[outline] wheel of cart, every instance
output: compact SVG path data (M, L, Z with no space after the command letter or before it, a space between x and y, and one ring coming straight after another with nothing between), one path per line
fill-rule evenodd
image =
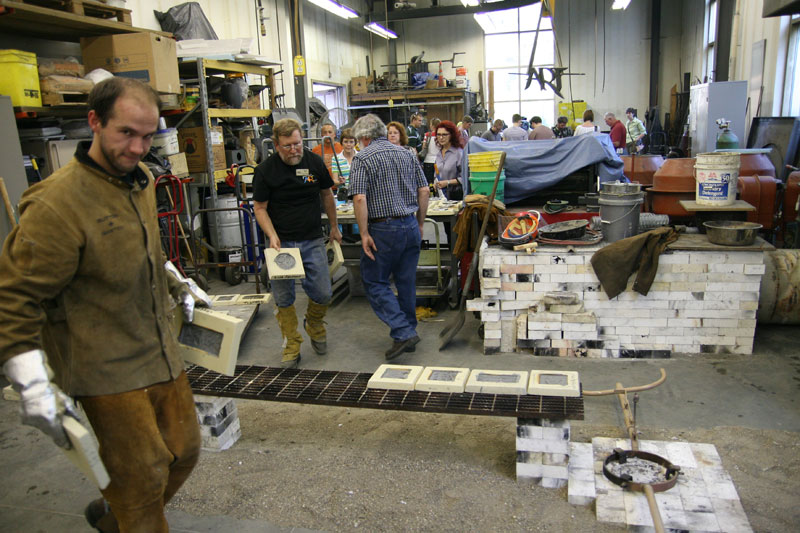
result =
M217 268L222 269L223 279L232 285L237 285L246 279L244 272L252 269L256 272L259 266L257 253L251 249L253 245L247 243L254 243L254 220L247 209L237 205L233 207L222 207L199 209L192 214L190 221L190 239L195 272L206 271L211 268ZM194 231L195 219L200 214L207 213L216 217L216 213L235 212L240 222L239 227L242 237L242 244L241 252L237 258L236 250L228 249L217 249L204 240L200 243L211 252L216 260L215 262L201 263L197 261L198 256L197 249L197 239ZM260 277L254 276L257 294L261 293ZM229 261L221 261L221 255L227 251ZM254 257L253 261L247 258ZM238 260L230 260L231 257Z
M249 227L251 231L242 233L242 240L247 259L254 264L247 269L248 273L260 278L261 282L268 293L269 280L265 266L265 259L266 237L256 220L252 198L247 195L246 184L242 178L245 174L242 170L249 169L256 170L252 165L239 165L236 169L233 181L233 186L238 206L244 209L242 228Z

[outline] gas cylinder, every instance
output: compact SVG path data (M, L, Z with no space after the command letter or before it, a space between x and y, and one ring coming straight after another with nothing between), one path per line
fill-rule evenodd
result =
M722 131L719 132L717 136L716 147L717 150L724 149L739 149L739 139L729 128L731 122L723 118L716 121L719 127Z

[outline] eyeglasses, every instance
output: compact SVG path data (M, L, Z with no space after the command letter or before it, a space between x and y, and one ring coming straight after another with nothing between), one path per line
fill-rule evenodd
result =
M300 142L283 145L278 145L281 149L289 151L290 150L295 150L301 148L302 148L303 144L302 141Z
M437 133L436 136L439 137L446 137L451 135L448 133Z

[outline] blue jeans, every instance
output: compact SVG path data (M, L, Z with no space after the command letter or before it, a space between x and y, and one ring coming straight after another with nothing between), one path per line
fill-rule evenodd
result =
M362 253L360 264L362 280L369 303L378 317L391 328L390 335L394 340L403 341L415 336L417 323L415 311L416 295L415 281L417 265L420 253L421 236L415 215L410 215L401 219L393 219L378 223L369 223L369 232L377 248L374 261ZM393 279L398 293L395 297L390 284L390 275Z
M322 305L328 305L332 297L331 283L327 255L323 238L300 241L281 241L281 248L299 248L305 272L305 277L302 281L302 286L308 297L316 303ZM288 307L294 304L295 298L295 279L290 279L270 280L274 300L277 307Z

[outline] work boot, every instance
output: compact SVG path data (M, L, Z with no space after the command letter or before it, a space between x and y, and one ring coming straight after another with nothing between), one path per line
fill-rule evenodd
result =
M414 337L402 341L394 340L392 345L385 353L386 360L391 360L399 356L404 352L411 352L415 351L415 347L420 341L420 337L415 335Z
M84 512L85 517L90 526L102 533L119 533L119 528L116 519L111 510L107 502L104 498L99 498L89 503Z
M310 338L312 347L318 356L326 354L327 348L325 322L323 320L329 305L324 305L318 304L309 299L307 311L304 320L304 328Z
M300 347L303 339L297 330L298 322L294 305L286 307L277 307L276 317L279 324L284 341L283 346L283 356L281 362L281 366L287 368L296 368L300 360Z

